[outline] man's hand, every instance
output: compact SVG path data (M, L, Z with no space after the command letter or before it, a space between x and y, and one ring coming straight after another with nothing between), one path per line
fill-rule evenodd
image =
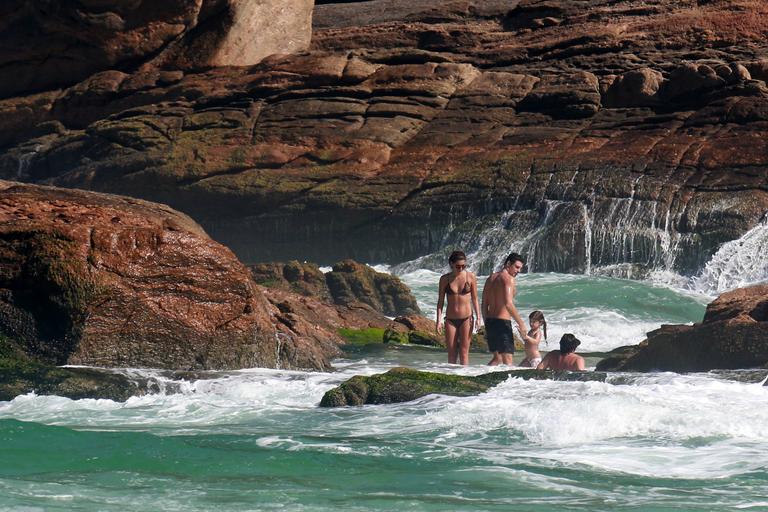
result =
M525 337L528 331L527 327L526 326L523 322L518 322L517 325L520 333L523 338Z

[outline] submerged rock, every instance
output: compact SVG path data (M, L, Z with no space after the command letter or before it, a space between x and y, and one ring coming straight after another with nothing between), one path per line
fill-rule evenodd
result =
M64 368L27 361L18 361L10 362L0 359L0 401L9 401L17 396L33 392L39 395L55 395L73 399L108 399L116 401L124 401L132 396L146 394L148 390L145 384L120 374L93 368Z
M716 369L741 369L762 367L768 364L768 285L758 285L726 292L708 305L703 322L692 325L666 325L648 334L648 339L636 346L622 347L609 353L607 358L599 362L595 368L604 371L661 371L694 372Z
M511 377L526 379L543 380L547 379L573 381L604 381L606 377L605 373L587 372L574 372L539 370L513 370L493 372L476 376L453 375L420 371L407 368L395 368L383 374L368 376L355 376L333 389L326 392L320 403L320 407L334 407L356 405L397 403L410 401L433 393L457 396L467 396L480 394Z

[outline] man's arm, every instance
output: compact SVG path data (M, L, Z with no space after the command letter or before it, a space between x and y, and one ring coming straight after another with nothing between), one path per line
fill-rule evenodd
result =
M492 273L487 279L485 283L482 295L481 313L484 323L487 318L488 303L489 285L491 279Z
M477 318L478 327L484 325L484 315L482 314L478 300L477 285L477 279L474 274L470 274L472 278L472 288L471 293L472 305L475 311Z
M548 353L543 359L537 366L536 369L540 370L544 370L548 368L549 362L551 358L551 353Z
M527 334L527 329L515 306L514 301L513 284L511 278L505 281L505 301L506 309L517 324L520 331L521 336Z
M578 371L584 371L585 369L585 361L583 357L579 356L577 356L576 366Z

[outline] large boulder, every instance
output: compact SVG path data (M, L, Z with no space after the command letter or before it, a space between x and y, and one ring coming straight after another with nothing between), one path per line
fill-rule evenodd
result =
M661 72L648 68L643 68L630 71L616 78L607 89L604 100L605 105L609 107L632 107L653 106L661 104L657 94L664 80Z
M692 326L682 325L664 326L649 333L647 340L634 347L623 347L614 351L596 365L598 370L613 371L667 371L686 372L707 371L715 369L736 369L761 367L768 364L768 285L758 285L724 293L708 306L703 321Z
M269 302L248 271L228 249L210 239L200 227L188 217L165 206L124 197L0 181L0 333L11 339L27 354L44 363L182 369L230 369L250 367L327 368L330 358L339 352L333 334L299 320L290 325L280 319L280 310Z
M320 407L333 407L372 404L385 404L407 402L431 394L441 394L455 396L468 396L480 394L511 377L516 378L542 380L549 379L571 381L604 381L606 377L605 373L589 372L576 372L537 370L513 370L493 372L476 376L454 375L420 371L407 368L395 368L383 374L368 376L355 376L325 393L320 403Z
M184 69L215 66L241 66L255 64L269 54L300 52L308 47L311 35L312 0L251 1L245 0L170 0L154 3L129 0L106 2L90 0L39 0L32 2L21 0L5 0L0 8L0 97L73 84L97 72L111 69L128 70L137 68L137 64Z

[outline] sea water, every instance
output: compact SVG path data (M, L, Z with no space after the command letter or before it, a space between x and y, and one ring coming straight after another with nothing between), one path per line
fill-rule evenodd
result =
M717 372L683 375L668 373L610 375L607 382L570 382L509 380L481 395L463 398L433 395L405 404L326 409L317 407L323 393L354 375L379 373L400 364L426 370L473 375L486 372L487 354L472 354L469 368L448 365L441 350L384 345L358 349L335 362L336 371L328 373L259 369L214 373L201 380L167 383L180 391L132 398L124 403L27 395L0 404L0 510L38 511L196 511L213 510L356 511L389 510L435 511L768 510L768 443L764 440L768 419L766 371ZM551 340L571 331L583 340L584 351L603 351L642 339L644 332L662 324L700 321L707 298L652 284L581 276L520 275L518 305L525 316L534 307L547 315ZM411 285L426 314L434 314L438 273L418 271L401 277ZM127 370L166 381L161 372Z

